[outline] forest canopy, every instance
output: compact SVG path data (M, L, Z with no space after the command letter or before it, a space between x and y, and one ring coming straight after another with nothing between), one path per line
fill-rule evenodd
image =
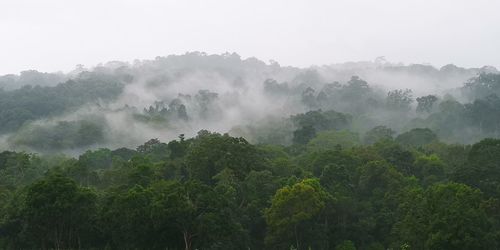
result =
M498 166L500 159L499 139L486 139L470 146L442 143L434 136L424 140L411 134L429 134L430 130L414 129L400 139L388 137L382 128L373 131L384 135L370 144L342 145L345 131L320 132L307 145L297 144L286 146L267 144L254 145L244 139L202 130L193 138L180 137L167 143L154 138L134 149L106 149L90 150L76 158L59 155L44 155L7 151L0 153L0 246L6 249L291 249L496 249L500 242L500 220L498 213L500 188ZM326 146L309 145L316 141L330 141Z
M299 249L498 249L500 245L500 72L491 67L465 69L450 64L439 69L426 65L400 65L381 60L304 68L282 67L276 62L266 63L254 58L243 59L235 53L218 55L193 52L130 63L111 62L88 69L81 66L67 74L30 71L0 77L0 249Z

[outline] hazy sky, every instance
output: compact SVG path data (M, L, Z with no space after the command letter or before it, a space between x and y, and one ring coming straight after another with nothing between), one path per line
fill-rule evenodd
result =
M189 51L203 51L210 53L236 52L245 58L253 56L266 61L272 58L283 65L304 66L350 61L371 60L378 56L385 56L389 61L408 63L430 63L438 67L450 63L468 67L491 65L500 68L500 0L323 0L281 0L180 0L176 1L128 0L0 0L0 74L15 73L29 68L44 71L71 70L77 64L92 66L100 62L115 60L151 59L159 55L180 54Z

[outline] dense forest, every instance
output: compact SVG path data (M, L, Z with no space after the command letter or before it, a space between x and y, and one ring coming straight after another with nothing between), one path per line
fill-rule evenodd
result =
M500 241L500 174L498 166L500 159L500 139L485 139L473 145L444 144L428 129L414 129L395 137L389 128L381 126L369 131L363 138L363 144L352 145L356 137L348 132L333 129L316 134L307 144L301 144L308 133L294 133L294 144L290 146L264 144L252 145L244 139L201 130L196 137L187 139L182 136L165 144L154 138L135 149L101 149L88 151L76 158L59 155L40 155L7 151L0 154L1 211L0 247L6 249L498 249ZM306 116L303 122L326 117L321 113L316 116ZM343 116L332 121L342 123Z
M112 62L89 69L79 66L69 74L28 71L15 75L0 76L0 135L2 151L0 157L0 248L5 249L347 249L500 249L500 72L491 67L469 69L448 65L439 69L426 65L405 65L389 63L382 58L373 61L301 68L283 67L274 61L267 64L254 58L242 59L236 54L210 55L196 52L129 63Z

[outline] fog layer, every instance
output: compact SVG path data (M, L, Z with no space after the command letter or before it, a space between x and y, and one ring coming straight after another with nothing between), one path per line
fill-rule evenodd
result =
M489 131L463 121L456 131L443 131L433 114L441 117L447 103L462 105L482 98L474 88L482 81L478 76L498 73L494 67L472 68L462 68L449 64L439 69L421 64L404 65L391 63L382 58L364 62L353 62L304 68L284 67L273 61L266 63L254 58L243 59L237 54L210 55L199 52L131 62L109 62L89 69L79 66L68 74L55 74L26 71L18 75L0 76L4 110L0 110L3 139L7 148L42 152L55 151L78 153L91 148L104 147L135 147L152 138L168 141L174 139L180 135L193 136L202 129L242 136L254 143L265 142L288 144L293 140L293 133L303 127L292 116L311 111L325 112L331 110L349 116L349 124L342 128L362 135L373 127L383 125L400 133L415 127L428 127L434 130L444 141L470 143L496 132L496 127ZM418 99L430 95L435 97ZM8 111L9 107L18 111ZM471 83L475 79L480 82Z

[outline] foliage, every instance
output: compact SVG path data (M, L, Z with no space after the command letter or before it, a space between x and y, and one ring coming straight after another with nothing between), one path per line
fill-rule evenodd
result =
M376 126L365 133L364 138L364 143L368 144L372 144L379 141L384 140L392 140L395 133L393 130L385 126Z
M397 136L395 140L399 143L403 145L421 146L427 144L431 143L437 140L437 137L435 133L431 130L427 128L416 128L401 134Z
M44 87L27 85L19 89L8 91L0 91L0 132L11 132L19 128L25 123L34 120L60 114L69 111L89 102L96 102L99 100L105 100L110 101L117 97L122 91L123 85L119 80L93 76L87 76L65 82L52 87Z
M317 134L307 145L308 150L325 150L339 146L343 148L351 148L355 146L359 145L359 136L355 133L350 132L346 130L340 131L324 131Z
M392 140L385 138L392 130L382 127L370 132L383 138L369 145L345 146L359 139L354 133L343 130L324 130L301 149L296 146L252 145L244 139L201 130L196 137L187 139L181 134L177 140L164 143L157 139L149 140L135 150L122 148L115 150L104 148L86 152L77 158L58 156L39 156L27 153L6 151L0 154L0 248L7 249L227 249L381 249L393 248L416 249L496 249L500 242L499 189L497 167L498 139L488 139L469 147L447 144L419 136L430 134L428 130L416 130Z

